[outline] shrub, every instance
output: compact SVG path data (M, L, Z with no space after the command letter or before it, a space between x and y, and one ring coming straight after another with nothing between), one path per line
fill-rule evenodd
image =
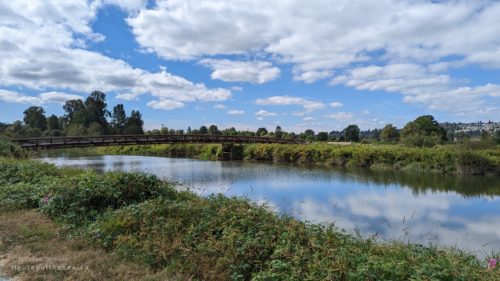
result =
M468 151L463 153L459 154L456 160L456 164L457 172L461 174L476 175L482 175L486 173L490 168L492 164L488 159L480 155L478 155Z
M49 202L42 207L43 211L52 217L61 219L67 223L76 225L87 220L92 220L106 209L117 209L127 205L142 202L149 199L164 196L170 197L175 195L174 189L169 185L162 182L156 177L151 175L139 174L116 173L96 174L92 172L88 172L77 176L60 183L60 187L55 188Z

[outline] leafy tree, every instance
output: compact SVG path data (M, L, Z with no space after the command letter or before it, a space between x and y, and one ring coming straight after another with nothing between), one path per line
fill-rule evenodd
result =
M63 106L63 109L65 112L64 118L68 124L81 124L88 125L87 114L88 116L84 102L82 100L76 99L78 100L67 100Z
M208 134L208 130L206 126L202 125L199 130L199 134Z
M216 135L220 134L220 133L217 126L215 125L210 125L208 129L208 130L211 135Z
M106 96L103 92L97 91L93 91L90 95L85 101L85 104L87 112L87 119L89 124L93 122L99 123L106 133L108 128L108 123L106 117L110 115L106 108L107 107L106 100Z
M233 127L223 130L222 134L225 135L238 135L238 131Z
M326 132L318 132L317 136L317 140L320 141L327 141L328 139L328 133Z
M16 121L6 128L5 133L7 136L12 137L19 137L23 135L23 125L21 121L18 120Z
M132 110L130 117L127 118L125 125L123 130L124 134L144 134L144 132L143 127L144 123L142 119L142 114L138 111Z
M382 130L380 134L380 138L384 141L398 141L400 136L398 131L396 127L395 127L391 124L387 124Z
M346 141L352 141L356 142L359 141L360 137L359 138L360 132L359 126L352 124L348 126L343 130L343 135Z
M55 115L54 114L50 116L47 121L48 129L51 130L60 130L61 128L60 124L59 123L59 118Z
M78 136L87 135L87 128L83 125L85 124L75 123L70 123L66 128L66 135L69 136Z
M304 135L307 137L314 137L315 133L312 129L308 129L304 131Z
M187 130L187 134L192 134L192 130L190 126L188 126Z
M262 128L258 128L256 132L256 135L259 136L264 136L268 134L268 132L266 128L264 127L260 127Z
M281 127L279 126L277 126L275 130L275 136L276 138L281 139L283 136L283 131Z
M45 110L41 107L36 106L32 106L30 107L24 111L24 116L23 120L26 126L28 126L32 128L37 128L43 131L47 129L47 120L44 114L45 114Z
M92 122L94 123L89 124L89 126L87 130L87 134L90 135L94 136L101 135L103 134L103 130L102 126L98 123L96 122Z
M115 133L120 134L122 134L126 124L127 120L127 118L126 113L124 109L123 104L118 104L113 108L112 117L112 127Z
M425 115L419 117L412 121L406 124L401 133L401 138L404 143L408 145L421 147L424 146L433 146L447 140L446 133L445 129L439 125L439 123L435 120L433 116L429 115Z

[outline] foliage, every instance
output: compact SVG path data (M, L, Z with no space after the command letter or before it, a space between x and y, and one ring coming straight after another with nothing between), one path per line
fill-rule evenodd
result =
M5 139L0 137L0 157L19 158L23 158L27 156L27 152L23 150L20 146L13 143Z
M32 106L30 107L24 111L24 116L23 120L25 125L29 127L34 129L36 128L42 131L46 130L47 128L47 120L44 114L45 114L45 110L41 107L37 106Z
M127 119L126 113L124 109L123 104L118 104L113 108L112 117L112 122L111 122L113 130L113 133L118 134L123 134L123 132Z
M359 133L360 135L360 130L358 126L356 125L348 125L343 131L343 135L346 141L351 141L355 142L359 141L360 138Z
M385 125L385 126L380 133L380 136L381 140L388 142L395 142L399 141L400 135L396 127L395 127L391 124L390 124Z
M56 115L52 114L47 120L47 126L49 130L61 130L62 128L59 123L59 119Z
M130 117L127 118L124 126L123 131L126 134L144 134L143 127L144 123L142 119L142 115L139 111L133 110L132 111Z
M404 144L411 146L426 147L431 147L438 144L442 143L447 140L446 132L444 128L440 126L433 116L429 115L425 115L417 118L413 121L406 124L401 133L401 137Z

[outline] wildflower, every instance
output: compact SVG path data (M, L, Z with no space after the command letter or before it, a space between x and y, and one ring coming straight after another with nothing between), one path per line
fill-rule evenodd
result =
M50 199L50 195L45 195L47 196L44 196L42 200L44 204L47 204L48 203Z
M496 267L497 263L497 259L493 258L489 260L488 268L489 267L491 269L497 268Z

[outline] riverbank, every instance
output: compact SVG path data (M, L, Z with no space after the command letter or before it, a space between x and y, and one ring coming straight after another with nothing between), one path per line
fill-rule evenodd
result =
M483 175L487 174L500 176L500 145L487 148L473 149L458 145L444 145L431 148L415 148L398 145L377 145L365 144L337 145L318 143L305 145L257 144L235 145L232 149L232 160L259 161L282 163L289 163L310 164L328 166L351 167L363 167L373 169L387 169L407 171L427 171L444 174ZM180 144L170 145L131 146L115 146L78 149L77 155L103 155L108 154L177 157L185 157L209 160L215 160L221 158L221 145L213 144ZM74 150L61 150L54 153L62 153L75 154Z
M457 249L447 249L410 244L394 241L385 242L353 236L330 226L304 223L289 217L278 216L265 208L241 199L218 196L203 198L188 192L176 190L174 186L155 177L141 174L110 173L100 174L90 171L57 168L52 165L26 160L15 160L1 159L0 164L0 213L6 215L20 211L41 215L36 219L49 218L59 228L57 237L71 242L78 238L85 242L79 246L79 252L97 247L103 253L144 268L152 274L177 275L199 280L384 280L500 280L499 270L487 270L485 262ZM31 253L43 253L43 247L36 246L39 241L38 234L30 239L33 243ZM6 227L9 233L15 233L15 227ZM165 280L153 277L148 280ZM50 238L55 244L60 240Z

